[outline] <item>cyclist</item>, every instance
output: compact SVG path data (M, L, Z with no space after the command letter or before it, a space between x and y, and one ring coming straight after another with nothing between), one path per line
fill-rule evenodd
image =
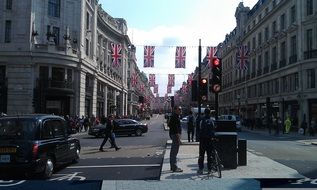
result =
M198 160L199 170L196 172L199 174L203 174L204 164L204 160L205 152L207 152L207 162L208 174L212 173L211 172L212 162L212 156L211 156L213 145L212 147L212 142L211 140L214 136L214 129L215 125L213 121L210 117L210 109L206 108L204 111L204 117L200 122L200 135L199 152L199 156Z

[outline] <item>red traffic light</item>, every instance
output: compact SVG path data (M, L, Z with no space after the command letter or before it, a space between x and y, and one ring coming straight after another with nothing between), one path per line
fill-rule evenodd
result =
M212 65L216 67L220 64L220 60L218 58L214 58L212 61Z
M208 83L207 82L207 80L208 79L205 78L201 79L201 83L204 84Z

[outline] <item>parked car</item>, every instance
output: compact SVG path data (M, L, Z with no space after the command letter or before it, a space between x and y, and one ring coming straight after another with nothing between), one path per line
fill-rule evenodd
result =
M80 155L80 150L81 148L79 140L71 136L65 120L61 117L52 115L30 115L8 116L0 118L0 174L5 174L9 173L16 174L37 174L44 178L50 178L57 166L72 162L78 162Z
M220 117L219 115L219 120L235 121L236 123L236 127L237 131L241 131L241 124L240 117L236 115L221 115Z
M141 122L131 119L118 119L114 120L114 133L117 135L133 135L140 136L148 131L148 127L147 124L142 124ZM90 128L87 134L97 137L102 137L106 128L106 125L100 125L102 124L91 127Z
M114 133L120 135L130 135L135 134L136 136L140 136L148 131L148 125L135 120L129 119L118 119L114 120Z
M100 137L104 136L105 131L106 127L106 125L98 124L99 125L92 126L89 128L88 133L88 134L96 137Z

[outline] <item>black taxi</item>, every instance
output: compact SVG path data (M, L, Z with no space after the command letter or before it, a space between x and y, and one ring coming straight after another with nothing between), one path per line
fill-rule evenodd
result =
M39 114L33 115L6 116L0 118L0 174L5 174L9 172L32 174L37 174L43 178L50 178L57 166L67 163L74 162L78 162L80 154L80 149L81 149L79 140L71 136L71 132L69 131L65 120L61 116Z

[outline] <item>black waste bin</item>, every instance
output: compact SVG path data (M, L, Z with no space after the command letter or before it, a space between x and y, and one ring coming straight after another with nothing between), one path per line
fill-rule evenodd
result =
M216 138L220 139L219 140L216 144L216 148L218 152L221 162L224 167L225 168L236 169L237 167L237 132L215 132Z
M238 164L239 166L243 166L247 165L247 140L245 139L239 139L238 142Z

